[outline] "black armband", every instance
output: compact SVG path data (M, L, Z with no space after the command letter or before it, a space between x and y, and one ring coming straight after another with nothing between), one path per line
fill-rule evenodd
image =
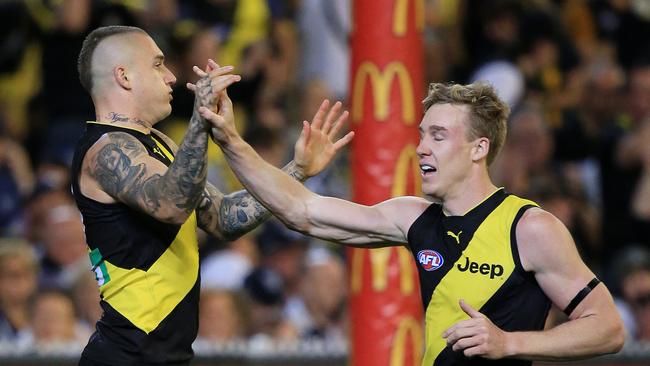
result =
M584 288L579 291L569 304L563 311L568 317L575 309L592 290L601 282L598 278L593 278Z

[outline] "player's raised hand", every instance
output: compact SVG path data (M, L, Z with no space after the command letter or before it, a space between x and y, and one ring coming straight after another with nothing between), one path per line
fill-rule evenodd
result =
M201 116L211 124L211 135L214 141L219 144L226 142L228 137L237 135L234 120L234 115L232 102L228 96L227 92L224 88L219 94L216 112L211 109L202 106L198 110Z
M507 333L500 329L495 325L483 314L478 311L461 299L459 302L460 307L466 314L470 316L470 319L460 321L449 328L442 335L445 339L448 345L455 351L462 351L467 357L478 356L490 359L499 359L507 356L506 344L507 340Z
M209 59L205 71L200 69L198 66L194 66L193 70L200 79L195 84L187 82L186 87L195 93L195 108L197 109L202 106L206 107L218 113L219 100L221 93L230 85L241 80L241 76L231 73L235 68L231 66L219 66L214 60Z
M338 151L349 143L354 138L354 132L350 132L338 140L337 135L345 123L349 115L348 111L341 111L342 107L341 102L337 102L331 107L329 100L324 100L313 118L311 122L303 121L303 126L300 136L295 145L294 160L298 169L303 173L305 177L310 177L318 174L330 163Z

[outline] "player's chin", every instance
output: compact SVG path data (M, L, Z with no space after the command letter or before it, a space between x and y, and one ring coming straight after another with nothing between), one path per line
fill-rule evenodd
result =
M159 122L167 118L171 113L171 108L169 107L167 108L159 108L155 116L154 121L155 121L154 124Z
M172 110L171 104L168 101L162 109L161 118L159 119L163 119L167 117L171 114Z
M436 185L432 183L423 182L422 185L422 194L437 199L440 195Z

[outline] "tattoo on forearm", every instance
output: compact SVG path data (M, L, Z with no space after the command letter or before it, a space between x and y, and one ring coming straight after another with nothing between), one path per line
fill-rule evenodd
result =
M307 178L302 172L296 165L296 164L292 159L292 161L288 163L285 167L282 168L283 171L292 177L296 180L300 182L303 182L307 180Z
M240 191L224 196L210 184L206 184L206 189L197 210L197 216L201 227L215 235L220 227L220 234L227 239L233 239L250 231L266 220L271 216L270 212L251 195L245 190ZM304 177L296 166L294 162L291 162L282 169L289 175L300 181L304 180ZM220 199L218 206L218 213L215 206L215 202Z
M208 133L204 122L195 111L190 121L188 130L176 154L174 161L169 168L162 183L164 191L173 192L174 202L178 208L190 212L195 209L201 198L205 184L207 172L207 155Z
M200 201L196 209L198 225L199 227L216 236L220 236L218 224L218 214L217 209L215 206L215 202L219 201L224 195L210 184L206 183L205 189L201 196Z
M236 237L245 233L251 230L270 217L270 212L246 191L238 191L223 197L219 209L219 225L222 229L222 233L227 237Z

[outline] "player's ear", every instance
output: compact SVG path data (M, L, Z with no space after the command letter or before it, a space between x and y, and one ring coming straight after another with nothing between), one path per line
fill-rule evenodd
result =
M131 82L127 68L124 66L118 66L114 68L114 77L118 85L127 90L131 90Z
M486 158L488 154L490 146L490 142L488 138L484 137L481 137L474 140L472 150L472 160L477 161Z

